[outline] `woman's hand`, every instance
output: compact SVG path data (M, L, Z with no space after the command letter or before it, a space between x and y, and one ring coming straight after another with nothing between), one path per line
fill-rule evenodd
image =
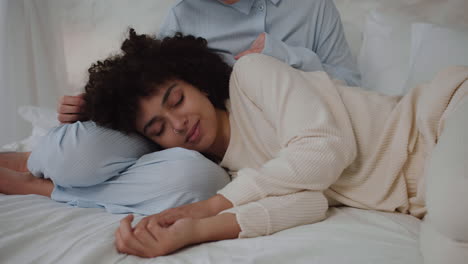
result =
M133 219L133 215L129 215L121 220L120 226L115 233L115 244L119 252L149 258L159 256L166 255L188 245L208 241L233 238L239 234L240 230L234 215L230 214L216 215L220 212L233 206L223 195L216 195L206 200L166 210L158 214L145 217L133 229L131 223Z
M186 218L199 219L208 217L216 215L220 212L227 209L232 207L232 203L227 200L224 196L218 194L206 200L169 209L157 214L150 216L152 222L156 223L161 226L166 227L170 226L174 223L179 219Z
M177 220L174 224L168 227L162 227L155 222L151 222L151 216L142 219L135 228L130 227L133 219L133 215L129 215L122 219L119 227L115 233L115 243L116 247L119 252L138 256L148 258L166 255L186 246L192 244L197 243L197 236L195 233L195 221L197 220L186 218Z
M170 227L163 227L151 220L154 216L145 217L137 224L135 228L130 227L134 215L130 215L121 220L120 226L115 233L115 243L116 247L119 252L149 258L166 255L174 252L177 250L189 245L210 241L214 241L237 238L241 230L234 214L230 213L225 213L216 216L200 219L183 218L176 221Z
M81 120L85 120L87 119L83 113L83 109L85 102L83 98L84 94L81 94L76 96L65 96L61 97L59 104L57 108L58 116L58 120L62 123L72 123Z

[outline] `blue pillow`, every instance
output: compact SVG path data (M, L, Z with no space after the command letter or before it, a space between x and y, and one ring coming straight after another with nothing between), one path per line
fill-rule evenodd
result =
M92 122L88 121L68 124L52 129L44 139L34 148L28 161L28 169L37 177L50 178L54 183L55 187L52 193L52 199L79 207L102 207L112 213L136 213L146 215L157 213L166 209L206 199L212 196L229 182L229 176L221 167L206 158L198 152L181 148L175 148L159 151L156 145L150 141L136 134L127 135L117 131L98 126Z

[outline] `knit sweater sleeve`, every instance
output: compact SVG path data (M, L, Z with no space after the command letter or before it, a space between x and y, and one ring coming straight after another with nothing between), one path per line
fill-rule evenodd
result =
M236 219L242 231L239 234L239 238L245 238L269 235L279 231L301 225L314 223L322 220L326 218L326 212L328 208L327 201L322 192L314 191L303 191L282 196L273 196L262 199L258 201L249 203L231 208L220 213L232 213L236 215Z
M354 159L356 155L356 144L349 116L338 92L326 74L321 72L315 74L307 73L294 69L274 58L259 54L242 57L235 65L231 77L231 94L237 93L240 101L245 100L256 105L274 129L281 146L281 151L273 158L258 168L243 168L237 172L237 177L230 183L217 193L224 195L235 207L263 199L270 196L281 196L295 193L305 190L319 192L323 198L322 191L326 189L337 180L343 171ZM324 199L316 199L317 203L327 203ZM236 107L235 100L231 99L232 108Z

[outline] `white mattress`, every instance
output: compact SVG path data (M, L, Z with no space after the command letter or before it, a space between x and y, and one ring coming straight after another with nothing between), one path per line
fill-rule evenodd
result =
M203 244L184 249L170 256L147 259L120 254L115 250L113 234L123 215L112 215L100 209L73 208L65 204L55 202L45 197L34 195L0 195L0 263L161 263L306 263L310 264L353 263L359 264L372 263L386 264L395 263L423 263L418 247L419 220L408 215L378 212L342 207L329 209L329 219L316 224L297 227L268 236L249 239L237 239Z

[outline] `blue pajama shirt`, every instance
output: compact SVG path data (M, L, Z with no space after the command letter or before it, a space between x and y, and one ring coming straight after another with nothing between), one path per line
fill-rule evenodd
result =
M232 5L228 5L216 0L179 0L170 9L159 31L158 37L172 36L177 32L203 37L208 40L209 47L221 54L228 63L232 65L235 61L234 56L248 49L254 41L261 33L266 32L265 46L262 53L279 59L296 68L306 71L326 71L332 78L343 80L350 86L360 86L360 75L346 40L339 14L332 0L242 0Z

